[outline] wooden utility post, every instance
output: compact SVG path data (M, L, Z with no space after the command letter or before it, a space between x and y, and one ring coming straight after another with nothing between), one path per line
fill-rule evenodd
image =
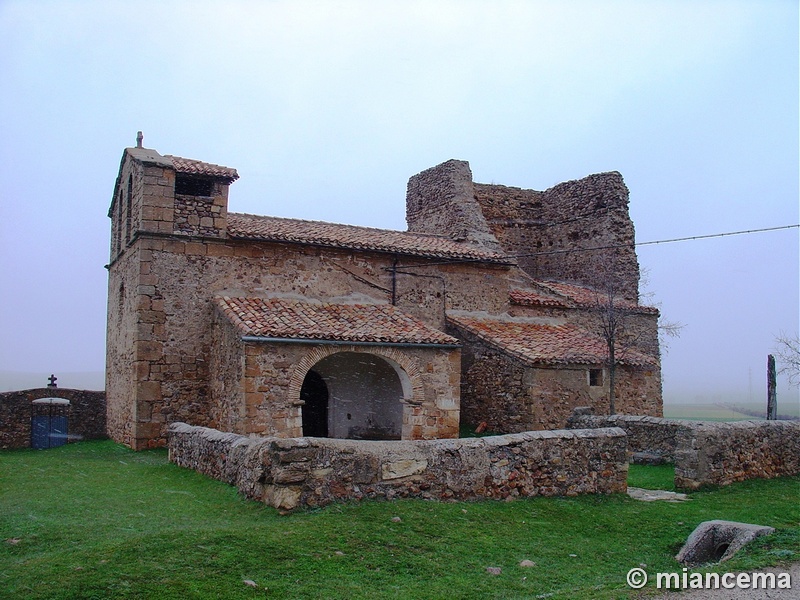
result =
M774 355L768 355L767 368L767 420L776 420L777 418L776 376L776 365Z

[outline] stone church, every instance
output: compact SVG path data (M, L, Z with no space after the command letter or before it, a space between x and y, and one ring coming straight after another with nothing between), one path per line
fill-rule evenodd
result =
M162 154L142 146L140 137L136 147L124 149L109 212L111 221L107 329L107 428L111 438L137 449L164 445L166 425L179 421L247 435L290 437L307 436L381 440L459 437L459 427L479 425L495 433L561 428L575 406L593 406L598 414L607 413L612 378L617 412L661 416L662 406L656 309L639 305L639 270L625 184L618 172L596 174L542 191L475 183L467 162L451 160L411 177L406 195L407 232L228 212L229 186L239 178L234 168ZM615 337L616 359L611 363L603 323L609 308L624 321Z

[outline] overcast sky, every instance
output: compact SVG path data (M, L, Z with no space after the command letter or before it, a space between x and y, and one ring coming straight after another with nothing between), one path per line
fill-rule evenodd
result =
M540 189L596 172L620 170L629 188L638 242L798 224L798 3L794 0L599 1L249 2L92 2L0 0L0 323L0 390L23 386L8 372L29 372L36 387L54 372L63 387L84 385L73 373L103 371L110 221L107 214L122 152L142 129L146 148L235 167L242 178L232 186L229 209L235 211L403 229L405 186L409 176L452 157L469 161L476 181ZM663 359L665 399L733 400L764 399L766 358L778 333L798 331L798 228L772 232L640 247L638 256L665 317L686 325ZM798 395L781 381L778 402L797 401Z

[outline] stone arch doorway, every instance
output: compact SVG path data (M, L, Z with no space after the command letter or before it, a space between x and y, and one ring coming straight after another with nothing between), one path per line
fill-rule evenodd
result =
M404 400L411 397L413 389L409 376L399 364L384 356L368 352L340 351L328 355L316 362L306 374L301 388L303 435L351 439L382 440L398 440L402 438Z

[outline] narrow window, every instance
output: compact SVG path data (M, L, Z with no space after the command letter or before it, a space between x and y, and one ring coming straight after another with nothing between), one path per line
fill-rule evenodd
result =
M593 387L598 387L603 385L603 369L589 369L589 385Z
M121 323L124 309L125 293L125 289L124 282L121 282L119 287L118 298L118 310L117 317L118 323Z
M126 220L126 241L130 242L131 238L132 218L131 219L132 203L132 175L129 175L127 190L126 207L127 211Z

